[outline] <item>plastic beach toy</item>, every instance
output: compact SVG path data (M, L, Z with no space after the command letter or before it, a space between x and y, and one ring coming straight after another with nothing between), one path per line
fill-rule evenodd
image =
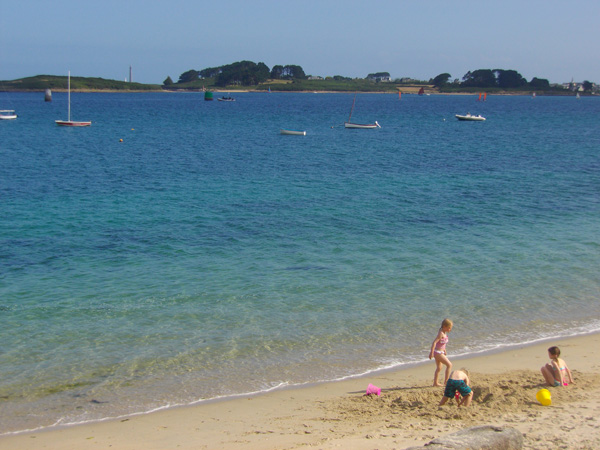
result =
M542 389L537 392L536 397L539 403L540 403L544 406L550 406L551 404L551 394L549 390L545 389Z
M382 395L381 394L381 388L378 388L378 387L371 384L369 384L365 395L368 395L375 394L378 396Z

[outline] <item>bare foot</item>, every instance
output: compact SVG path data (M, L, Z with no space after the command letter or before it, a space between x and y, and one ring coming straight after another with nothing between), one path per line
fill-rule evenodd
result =
M433 387L441 387L442 385L436 382L436 383L433 384Z

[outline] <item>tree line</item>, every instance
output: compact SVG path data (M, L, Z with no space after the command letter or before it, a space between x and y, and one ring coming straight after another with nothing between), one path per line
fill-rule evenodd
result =
M217 67L207 68L199 71L193 69L185 72L180 75L178 83L187 83L197 81L204 78L209 78L213 79L216 86L223 87L231 85L250 86L254 86L265 82L269 79L282 80L306 79L307 77L301 66L297 65L276 65L270 70L267 65L261 62L257 63L250 61L241 61L230 64ZM168 85L173 84L169 76L165 81L163 85Z
M231 64L199 70L189 70L181 74L177 84L181 84L197 82L203 79L210 79L213 85L220 87L233 86L255 86L270 80L283 80L300 81L308 78L301 66L297 65L275 65L271 70L264 62L255 63L251 61L239 61ZM517 70L491 69L479 69L473 71L469 71L459 80L449 81L453 77L448 73L443 73L429 80L429 83L441 89L448 89L453 90L466 88L512 90L532 89L537 90L551 90L550 84L547 79L534 77L528 82ZM377 81L390 77L389 72L368 73L366 80ZM339 81L347 81L351 78L336 75L332 80ZM174 84L169 76L163 83L166 87ZM586 81L583 86L585 90L591 90L593 84ZM393 80L398 84L401 80Z
M452 84L457 84L465 88L481 88L485 89L494 88L499 88L504 90L529 88L542 90L551 88L548 80L535 77L529 82L518 72L514 70L492 69L479 69L474 71L468 71L463 77L461 82L454 81ZM430 81L437 87L444 87L450 84L451 75L447 73L442 73Z

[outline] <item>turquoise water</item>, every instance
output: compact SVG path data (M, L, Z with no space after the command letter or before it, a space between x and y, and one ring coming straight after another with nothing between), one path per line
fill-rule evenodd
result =
M236 103L204 102L202 94L72 94L72 118L93 121L91 128L71 129L56 127L53 120L66 118L66 94L55 93L53 103L43 103L43 94L1 94L19 114L18 120L0 124L0 433L99 419L291 385L337 379L425 360L442 318L449 317L456 323L447 348L451 357L552 337L600 330L600 125L599 98L496 97L478 103L474 96L358 95L353 117L356 122L380 122L379 130L346 130L340 126L347 118L353 94L236 94ZM453 115L469 112L486 116L486 123L458 122ZM280 136L279 128L307 130L307 136Z

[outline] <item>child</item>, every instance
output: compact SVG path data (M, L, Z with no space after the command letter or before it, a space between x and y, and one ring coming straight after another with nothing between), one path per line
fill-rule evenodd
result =
M446 345L448 341L447 333L451 331L454 323L449 319L445 318L442 322L441 326L437 335L432 344L429 356L429 359L435 358L436 368L434 375L434 379L433 386L442 386L438 380L439 374L442 368L442 364L446 366L444 385L449 378L450 371L452 367L452 364L446 356Z
M468 369L462 369L453 371L450 377L447 381L444 393L439 405L440 406L444 405L448 400L454 398L457 392L461 393L462 398L459 402L457 398L458 407L462 406L466 407L470 405L473 397L473 391L469 386L470 382Z
M573 383L572 375L565 361L560 358L560 349L555 346L548 348L548 355L551 361L551 362L541 368L541 372L548 386L567 386L567 376L569 383Z

